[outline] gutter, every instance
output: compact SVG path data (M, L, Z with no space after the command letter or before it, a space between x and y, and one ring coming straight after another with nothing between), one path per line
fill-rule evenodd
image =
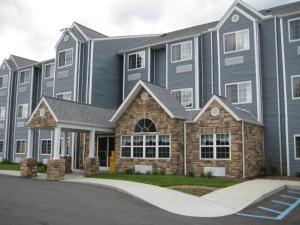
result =
M184 121L184 175L187 175L187 161L186 146L186 121Z
M244 125L244 121L242 121L242 162L243 166L242 164L243 171L242 178L244 179L246 178L245 163L245 138Z

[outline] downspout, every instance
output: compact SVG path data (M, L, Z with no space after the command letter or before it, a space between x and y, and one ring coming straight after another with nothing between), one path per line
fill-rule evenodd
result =
M245 140L244 125L244 121L242 121L242 156L243 172L243 179L247 178L246 177L245 170Z
M187 173L187 166L186 151L186 121L184 121L184 175L188 174Z

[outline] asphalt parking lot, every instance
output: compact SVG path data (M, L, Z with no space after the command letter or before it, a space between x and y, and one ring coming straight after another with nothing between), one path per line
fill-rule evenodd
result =
M0 225L95 225L177 225L216 225L220 224L237 225L272 225L276 224L289 225L300 225L300 209L299 205L292 210L280 220L273 220L264 218L235 215L217 218L197 218L180 216L167 212L138 199L121 192L100 186L65 182L51 182L43 180L30 179L0 175ZM275 205L268 205L268 199L265 200L244 210L240 213L258 213L261 211L255 211L257 206L261 206L284 211L286 207L278 206L283 208L271 208ZM288 199L285 197L276 196L276 198L269 198L285 201L292 204L295 199ZM287 195L298 196L294 193L288 192L294 190L287 190L287 192L280 193L280 195ZM268 215L276 216L276 213L268 214ZM260 215L266 215L265 213Z

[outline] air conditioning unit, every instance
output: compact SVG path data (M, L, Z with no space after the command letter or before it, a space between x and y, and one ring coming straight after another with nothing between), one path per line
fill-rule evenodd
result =
M43 159L43 164L46 165L47 165L48 161L48 159Z
M213 176L220 177L224 177L226 175L225 168L226 167L204 167L204 172L205 174L209 172L212 173Z
M21 163L21 158L20 157L16 157L15 159L15 163Z

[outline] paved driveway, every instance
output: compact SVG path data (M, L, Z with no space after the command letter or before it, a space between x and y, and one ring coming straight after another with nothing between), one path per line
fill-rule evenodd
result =
M123 193L107 188L84 184L79 184L63 182L53 182L15 177L4 176L0 175L0 225L45 225L49 224L54 225L91 225L95 224L108 225L170 225L175 225L228 224L232 225L275 224L299 224L300 218L300 209L298 208L291 212L283 221L275 221L244 217L235 215L219 218L194 218L175 215L162 210L140 200L129 196Z

